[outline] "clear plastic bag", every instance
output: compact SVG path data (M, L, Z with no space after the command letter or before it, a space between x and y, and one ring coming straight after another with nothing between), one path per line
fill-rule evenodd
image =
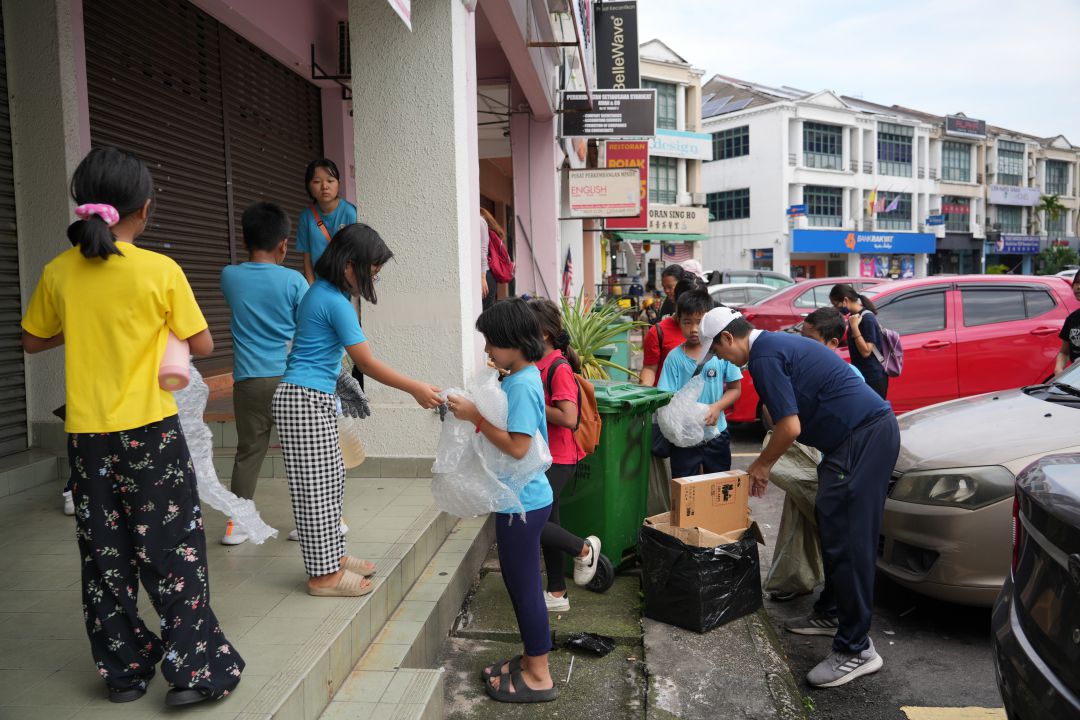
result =
M549 449L540 432L536 433L525 457L518 461L499 450L470 424L448 414L444 420L432 469L432 494L437 508L460 517L469 517L494 512L525 513L518 496L527 483L549 468L552 460ZM487 423L504 430L507 424L507 397L499 385L497 371L484 369L465 390L451 389L444 391L443 396L458 395L474 402Z
M190 382L185 388L174 393L178 408L178 415L195 471L200 502L205 503L228 516L256 544L261 544L268 538L277 536L278 531L265 523L261 518L252 500L238 497L221 484L213 464L213 439L211 431L203 418L210 390L193 364L190 369Z
M366 460L366 454L360 433L361 419L342 416L338 418L339 439L344 467L348 470L358 466Z
M715 425L705 425L705 419L709 411L709 406L698 401L704 389L705 375L699 375L690 380L683 388L676 392L669 403L655 412L661 433L675 446L684 448L697 446L716 437L719 433Z

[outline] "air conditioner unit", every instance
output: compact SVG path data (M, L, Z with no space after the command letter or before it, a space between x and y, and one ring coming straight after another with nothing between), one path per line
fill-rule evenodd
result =
M707 201L706 197L706 193L702 193L698 192L692 194L692 204L698 206L704 206Z
M1000 231L1001 229L1001 224L996 222L991 224L991 230L996 231Z

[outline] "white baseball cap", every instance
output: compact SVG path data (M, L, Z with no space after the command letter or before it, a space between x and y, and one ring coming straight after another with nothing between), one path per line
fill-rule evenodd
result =
M717 307L707 312L702 319L700 326L700 336L711 344L714 338L729 326L733 321L743 317L740 313L728 307Z

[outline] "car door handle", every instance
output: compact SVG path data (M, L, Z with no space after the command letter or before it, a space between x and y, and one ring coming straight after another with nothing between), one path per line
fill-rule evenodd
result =
M933 340L935 341L930 341L923 345L923 349L933 350L942 349L950 346L954 343L947 341Z
M1030 335L1041 336L1046 336L1054 334L1058 334L1059 330L1052 327L1038 327L1030 331Z

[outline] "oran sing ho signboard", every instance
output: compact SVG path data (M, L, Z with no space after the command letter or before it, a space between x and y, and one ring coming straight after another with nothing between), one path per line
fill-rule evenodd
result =
M640 211L635 217L605 219L605 228L611 230L646 230L648 226L648 141L641 141L609 141L605 143L605 163L607 168L626 169L634 169L638 170L639 186Z
M571 217L584 218L636 217L640 212L640 175L637 167L623 169L604 169L570 170L568 177L569 202Z

